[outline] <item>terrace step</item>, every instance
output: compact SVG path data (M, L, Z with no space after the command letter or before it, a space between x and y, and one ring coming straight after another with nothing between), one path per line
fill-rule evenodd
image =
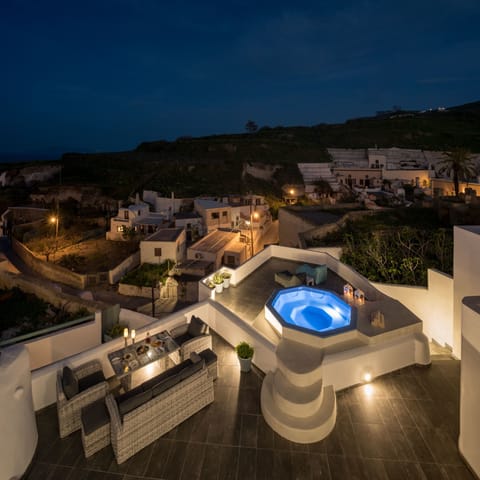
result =
M273 430L283 437L291 441L304 444L317 442L326 437L334 429L336 418L336 396L332 385L323 388L323 392L322 401L319 407L313 414L306 417L300 417L293 414L294 412L288 413L281 409L275 400L274 393L274 375L270 372L264 379L261 392L261 403L262 413L266 421Z
M276 350L277 365L289 382L296 386L303 387L309 386L322 380L322 365L324 353L322 349L316 348L290 340L283 338L279 343Z
M321 406L323 399L323 382L321 380L307 387L299 387L292 384L278 368L273 374L273 386L272 393L275 402L278 408L291 415L298 417L307 417L313 415Z

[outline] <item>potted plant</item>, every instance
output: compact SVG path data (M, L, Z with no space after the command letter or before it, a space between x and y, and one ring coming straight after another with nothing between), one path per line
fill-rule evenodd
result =
M215 289L216 293L221 293L223 290L223 284L224 280L222 274L220 273L215 273L213 276L213 282L215 285Z
M251 368L251 363L254 352L254 348L244 341L243 341L236 345L235 349L240 363L240 368L241 372L249 372Z
M223 287L225 288L229 288L230 281L231 275L229 272L226 271L222 273L223 281Z

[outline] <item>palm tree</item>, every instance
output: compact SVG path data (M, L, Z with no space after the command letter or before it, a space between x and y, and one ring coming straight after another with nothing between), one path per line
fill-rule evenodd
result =
M468 180L470 178L476 175L476 168L470 156L470 151L464 148L456 148L449 152L445 152L446 158L439 163L439 168L438 172L441 174L446 173L450 178L453 173L453 179L455 195L457 198L459 194L459 182L460 178Z

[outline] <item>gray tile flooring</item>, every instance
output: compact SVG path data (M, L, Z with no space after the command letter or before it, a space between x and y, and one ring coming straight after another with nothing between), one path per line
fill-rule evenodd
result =
M218 336L214 334L214 349L218 355L219 377L215 383L215 402L201 411L121 465L116 464L111 447L107 447L87 460L83 456L80 433L76 432L65 439L59 439L55 405L38 412L39 441L37 453L25 480L79 479L96 480L174 479L239 480L283 479L400 480L451 480L474 479L460 458L457 447L460 363L445 356L435 356L429 368L410 367L375 380L372 384L349 388L337 394L338 407L337 422L333 432L323 441L308 445L292 443L277 435L265 422L260 412L260 390L263 374L257 370L240 374L234 350Z

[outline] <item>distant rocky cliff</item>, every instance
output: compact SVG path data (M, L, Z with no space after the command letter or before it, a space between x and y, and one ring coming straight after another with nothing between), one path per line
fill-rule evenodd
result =
M19 186L31 186L38 183L44 182L53 178L60 172L62 168L61 165L47 165L43 164L36 166L31 166L6 170L0 173L0 186L4 187Z

